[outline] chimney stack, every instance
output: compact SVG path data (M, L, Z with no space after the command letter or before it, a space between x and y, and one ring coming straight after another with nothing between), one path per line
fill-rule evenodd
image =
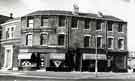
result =
M73 14L76 15L79 13L79 6L77 4L73 4Z
M13 13L10 13L10 18L13 18Z
M103 17L103 13L99 11L98 10L98 15L97 13L98 17Z

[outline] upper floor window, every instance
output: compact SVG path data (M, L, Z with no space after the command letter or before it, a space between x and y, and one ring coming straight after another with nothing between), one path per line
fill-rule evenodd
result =
M26 45L31 46L32 46L32 34L27 34L26 37Z
M101 30L102 29L101 26L101 21L97 21L96 26L96 30Z
M10 39L14 38L14 32L15 28L14 30L15 27L11 27L13 26L9 27L6 29L6 39Z
M107 43L108 48L113 49L113 38L108 38L108 45Z
M14 27L12 27L11 30L11 36L13 39L14 35Z
M125 49L124 48L124 39L120 38L119 40L118 38L118 48L121 50Z
M65 35L63 34L59 34L58 37L58 45L64 45L64 43Z
M97 46L97 48L102 48L102 37L97 37L97 42L96 40Z
M40 37L40 45L47 45L48 39L48 35L46 34L41 34Z
M118 27L118 32L123 32L123 24L120 23Z
M34 20L32 19L28 19L28 26L26 27L33 28L34 22Z
M7 28L6 33L6 38L7 40L10 36L10 33L9 28Z
M90 22L87 18L85 21L85 25L84 29L89 29L90 27L90 23L89 25Z
M65 17L63 16L59 16L59 25L60 27L65 26Z
M108 22L108 31L113 31L112 23L113 24L112 22Z
M78 20L76 17L73 17L71 21L71 27L73 28L77 28Z
M41 22L41 26L48 26L49 22L49 21L48 17L42 17Z
M85 36L84 39L84 47L89 47L90 45L90 36Z

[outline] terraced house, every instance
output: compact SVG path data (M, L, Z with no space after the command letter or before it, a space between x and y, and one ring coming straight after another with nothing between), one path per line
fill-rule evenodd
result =
M10 17L2 15L0 15L0 41L2 37L2 28L1 24L6 22L8 20L12 18L12 14L11 13ZM0 69L2 67L4 54L2 52L2 48L0 43Z
M127 46L127 22L113 16L103 15L103 14L99 12L98 14L86 13L81 13L79 12L79 8L75 6L73 11L48 10L40 11L36 11L21 17L21 34L20 39L19 52L17 57L18 59L17 63L20 70L28 69L31 70L43 69L49 71L87 71L94 72L95 70L95 63L97 57L97 63L98 71L102 72L111 71L126 71L127 69L127 57L128 53Z
M2 67L3 65L2 70L9 70L14 69L12 70L17 70L18 66L17 68L17 64L18 62L17 61L18 57L17 57L19 53L19 47L21 40L20 42L21 32L21 19L19 18L13 18L15 19L11 19L2 24L2 37L1 42L2 48L2 52L4 55L3 59L2 57L3 61L4 61Z

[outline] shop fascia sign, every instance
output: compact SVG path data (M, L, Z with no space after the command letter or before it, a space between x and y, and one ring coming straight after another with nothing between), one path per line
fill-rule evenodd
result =
M19 52L28 52L28 49L20 49Z
M106 60L107 58L105 54L96 54L98 55L94 54L90 54L84 53L83 55L83 59L91 59L95 60L96 58L102 60Z
M65 54L63 53L58 54L56 53L51 53L50 55L50 59L65 59Z

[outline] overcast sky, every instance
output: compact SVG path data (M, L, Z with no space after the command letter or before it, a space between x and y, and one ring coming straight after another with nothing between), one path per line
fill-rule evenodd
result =
M50 10L48 9L55 10L53 9L62 10L69 10L71 11L73 9L73 5L74 3L78 4L81 13L82 12L93 13L97 13L97 11L100 11L104 13L102 14L112 15L122 19L128 22L128 44L129 50L134 50L135 52L135 36L134 38L135 33L134 28L135 30L135 20L134 22L135 16L135 0L0 0L0 14L7 15L7 16L12 12L16 18L17 17L22 16L29 13L33 11L40 10Z

